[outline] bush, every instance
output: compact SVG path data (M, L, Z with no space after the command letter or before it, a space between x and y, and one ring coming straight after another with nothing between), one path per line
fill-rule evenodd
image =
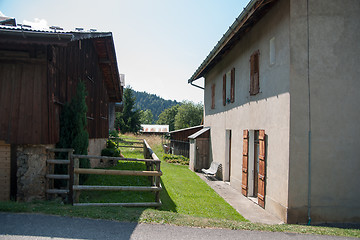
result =
M112 137L118 138L119 136L119 135L118 131L114 130L112 130L109 132L109 136Z
M113 149L117 148L117 143L115 141L108 139L107 142L107 148Z
M189 165L189 159L181 155L165 154L163 156L163 160L169 163L174 163L182 165Z
M120 154L121 152L119 148L104 148L106 149L102 149L101 154L101 156L118 157L120 157Z
M101 150L101 156L118 157L122 156L121 155L121 152L119 147L118 147L116 142L110 139L108 139L107 142L107 148Z

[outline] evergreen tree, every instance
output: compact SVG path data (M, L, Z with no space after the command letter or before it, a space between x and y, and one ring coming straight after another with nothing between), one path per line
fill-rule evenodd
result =
M80 81L77 87L76 95L72 98L70 103L66 103L63 107L60 118L60 137L59 141L57 145L58 148L74 148L74 154L87 155L88 143L89 137L88 133L86 129L87 121L86 115L87 111L87 106L85 101L86 93L84 82ZM90 168L90 163L88 159L80 159L80 168ZM83 183L86 175L80 175L80 182ZM61 173L62 173L66 170L60 168L56 169ZM68 156L61 156L61 158L65 158Z
M140 111L134 109L136 99L133 93L133 90L129 86L125 88L124 93L124 107L122 112L118 113L117 114L115 122L115 127L116 129L120 129L121 133L128 133L126 132L137 133L141 129L140 116Z

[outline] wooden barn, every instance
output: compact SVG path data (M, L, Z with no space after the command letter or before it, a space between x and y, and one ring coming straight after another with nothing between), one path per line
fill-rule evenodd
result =
M109 132L109 112L113 113L114 103L122 102L122 88L120 81L112 32L78 32L38 31L30 29L16 27L0 26L0 149L0 190L1 200L17 199L22 200L30 200L44 197L44 177L46 153L45 148L56 144L59 140L60 113L63 105L71 100L75 94L78 82L82 81L86 84L87 94L86 101L88 109L87 116L87 129L89 133L89 152L96 154L104 145Z

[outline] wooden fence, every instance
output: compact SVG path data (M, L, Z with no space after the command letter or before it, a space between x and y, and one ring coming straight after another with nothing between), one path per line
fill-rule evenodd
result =
M53 159L47 159L48 167L46 176L49 180L54 179L64 179L68 180L68 189L54 189L52 181L47 184L47 194L67 194L69 202L76 206L117 206L148 207L157 207L161 206L160 193L162 189L160 181L162 174L160 166L161 162L145 140L141 142L144 145L140 147L144 149L144 159L99 156L83 155L79 155L73 154L73 149L48 149L52 152L68 152L68 159L63 160ZM82 191L149 191L155 193L155 202L130 203L79 203L79 196ZM128 176L141 176L148 177L151 183L150 186L97 186L79 185L79 174L117 175ZM127 161L146 162L146 171L120 170L94 169L89 169L79 168L79 159L98 159L104 161ZM54 164L68 164L69 167L68 174L64 175L54 175ZM141 143L138 141L134 141L131 143Z

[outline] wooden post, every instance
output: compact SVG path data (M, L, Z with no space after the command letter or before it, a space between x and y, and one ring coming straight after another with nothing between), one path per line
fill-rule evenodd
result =
M71 204L73 204L73 194L74 176L74 166L73 151L69 151L68 154L68 158L70 161L70 163L68 169L69 169L68 172L70 177L69 182L69 187L68 202Z
M45 188L46 194L46 199L49 200L49 195L51 194L47 193L47 191L50 187L50 179L48 178L44 179L46 180L46 190ZM46 162L46 174L50 174L50 162L49 164L47 160ZM50 159L49 154L50 154L48 150L47 151L47 158L46 160Z
M155 202L160 203L160 191L156 191L158 192L155 192ZM155 181L156 187L160 187L161 185L160 180L160 176L156 176L155 179ZM160 166L160 162L156 162L155 165L156 163L156 171L160 171L159 172L161 171Z
M78 203L79 201L79 199L80 191L74 191L73 194L73 203ZM79 185L79 174L75 173L75 172L74 170L73 178L74 184L72 185ZM74 168L79 168L79 158L74 158L73 160L73 164Z

